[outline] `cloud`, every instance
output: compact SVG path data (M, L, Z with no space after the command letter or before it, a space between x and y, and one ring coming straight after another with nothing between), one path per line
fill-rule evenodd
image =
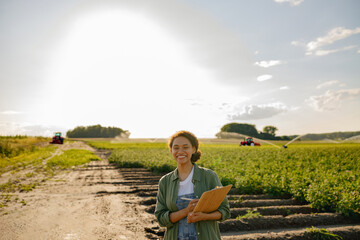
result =
M320 85L316 86L316 89L320 89L326 87L327 87L340 83L338 80L331 80L333 81L329 81L319 84Z
M343 101L355 98L355 97L360 96L360 88L356 88L358 89L348 89L335 91L333 90L329 90L325 92L325 94L317 96L312 96L306 100L309 106L310 106L315 110L320 112L325 111L330 111L338 109L341 105Z
M287 86L283 86L278 89L282 90L288 90L290 88Z
M298 46L303 47L307 45L303 42L301 41L293 41L292 40L291 45L296 46Z
M279 60L271 60L269 61L262 61L256 62L253 64L261 67L266 68L267 68L278 65L285 63Z
M337 52L351 49L357 47L355 46L349 46L342 48L330 50L323 50L322 48L326 46L330 45L337 41L342 40L356 34L360 33L360 27L353 29L347 29L343 27L338 27L329 31L325 36L319 37L315 40L309 42L305 44L299 41L293 41L290 43L294 46L304 46L306 50L306 55L312 55L323 56L328 55L328 54Z
M272 103L270 104L256 105L252 105L244 106L242 110L242 112L233 114L232 115L228 115L229 120L252 120L268 118L279 114L288 110L288 107L282 103Z
M315 54L317 56L323 56L333 53L339 52L341 50L339 49L335 49L331 50L319 50L315 51ZM312 52L306 52L306 55L313 55L314 53Z
M307 51L313 51L319 48L333 43L351 36L352 35L360 33L360 27L352 30L351 29L347 29L343 27L338 27L329 31L327 35L326 36L317 38L315 41L312 41L307 44Z
M218 107L217 109L220 110L225 110L225 111L230 109L231 108L231 104L229 103L225 103L227 102L223 103L219 106Z
M301 4L304 0L273 0L277 3L285 3L285 2L289 3L294 6L297 6Z
M257 77L257 81L261 81L260 82L272 79L273 76L272 75L264 74L266 75L262 75Z
M348 46L346 47L337 49L327 50L320 50L322 49L315 51L315 55L318 56L324 56L329 54L338 52L343 51L349 50L357 47L355 46ZM306 52L306 55L311 55L314 53L312 52Z

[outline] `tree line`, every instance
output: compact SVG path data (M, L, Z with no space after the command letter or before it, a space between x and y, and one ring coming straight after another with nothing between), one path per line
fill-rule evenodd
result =
M102 127L99 123L98 125L86 126L79 126L75 128L72 130L67 131L66 136L70 138L113 138L118 136L123 137L129 137L130 133L129 131L116 127Z
M343 140L356 136L360 136L360 131L354 131L352 132L334 132L330 133L314 134L308 134L303 137L302 136L302 140L321 140L325 139L338 140Z
M262 131L258 131L255 125L244 123L230 123L225 125L221 128L221 132L217 133L216 136L220 138L227 136L221 133L234 133L254 137L265 140L290 140L300 135L280 136L276 136L277 127L269 125L264 127ZM298 140L322 140L326 139L335 140L344 140L356 136L360 136L360 131L355 131L351 132L335 132L331 133L313 134L306 134ZM228 134L229 137L234 137L234 135Z
M253 137L266 140L290 140L297 136L276 136L276 132L278 129L277 127L269 125L270 126L265 126L261 132L257 130L255 125L244 123L230 123L225 125L221 128L221 132L217 134L217 137L221 137L223 135L220 133L235 133Z

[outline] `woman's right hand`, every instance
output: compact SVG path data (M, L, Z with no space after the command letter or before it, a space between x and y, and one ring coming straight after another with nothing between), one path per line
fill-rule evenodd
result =
M193 211L196 206L196 205L199 200L200 199L194 199L190 201L187 207L181 210L175 212L171 212L170 215L170 221L173 223L177 222L182 219L187 217L189 213Z
M196 206L197 202L198 204L199 199L194 199L190 201L186 209L187 209L187 213L189 213L193 211Z

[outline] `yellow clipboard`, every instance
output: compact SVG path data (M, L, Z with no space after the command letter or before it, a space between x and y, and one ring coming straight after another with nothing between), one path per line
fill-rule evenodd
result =
M207 191L203 193L199 201L193 211L194 212L201 212L208 213L217 210L220 205L225 198L227 194L230 190L232 186L233 185L228 185L224 187L219 187L212 190Z

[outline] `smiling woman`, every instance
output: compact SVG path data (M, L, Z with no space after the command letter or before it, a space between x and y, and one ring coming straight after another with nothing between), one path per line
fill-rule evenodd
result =
M228 200L225 198L218 209L210 213L204 212L193 212L201 195L205 192L221 185L220 181L216 173L209 169L200 167L195 164L201 157L201 153L198 148L200 143L197 138L193 133L186 131L179 131L172 135L169 140L169 148L172 155L177 164L177 168L160 179L159 184L155 214L160 225L166 227L166 231L164 239L220 240L220 232L217 220L224 220L229 218L230 213Z

